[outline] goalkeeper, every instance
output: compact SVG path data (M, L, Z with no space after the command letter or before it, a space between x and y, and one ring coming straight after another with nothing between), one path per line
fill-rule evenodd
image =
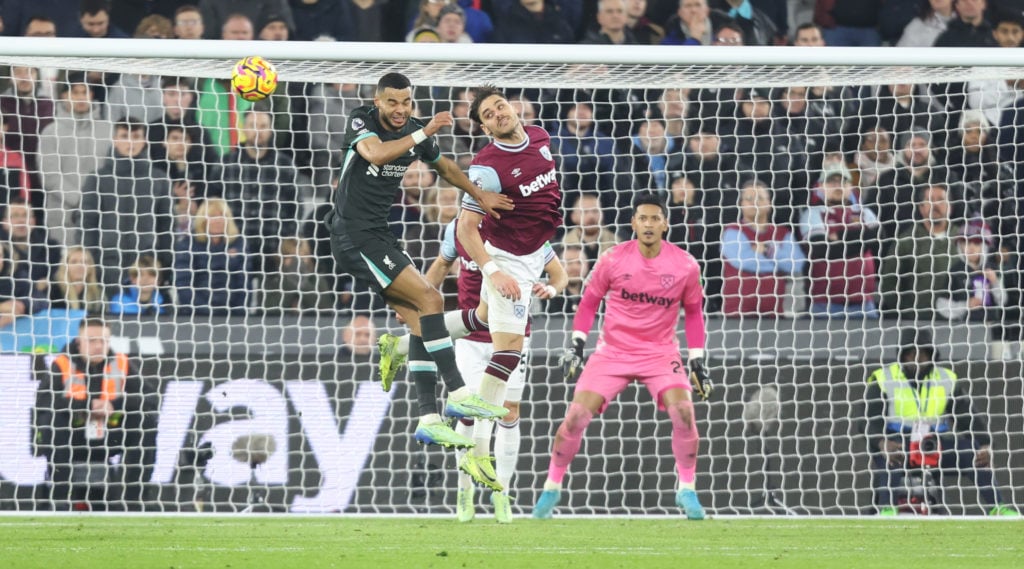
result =
M573 326L572 347L564 359L567 382L579 376L572 402L554 440L547 481L533 511L534 518L550 518L561 497L562 481L569 465L579 450L584 432L596 413L603 412L607 405L634 380L646 386L659 408L667 411L672 423L672 447L679 478L676 502L690 520L704 520L705 514L695 491L694 481L699 439L690 390L696 390L704 400L712 389L704 361L705 327L702 308L704 297L700 284L700 267L690 254L662 239L668 230L666 206L661 198L647 191L636 198L631 224L637 238L618 245L600 258L586 286ZM605 303L605 316L597 350L582 371L583 348L602 299ZM684 309L689 362L684 368L676 334L680 303ZM688 368L691 382L686 378Z

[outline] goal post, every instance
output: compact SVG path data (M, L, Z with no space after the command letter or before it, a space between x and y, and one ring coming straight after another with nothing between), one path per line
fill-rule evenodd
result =
M546 477L551 440L573 394L558 365L585 276L603 250L630 237L630 203L639 190L659 191L671 210L669 239L700 261L707 295L708 359L716 391L709 402L696 404L701 438L696 489L712 514L867 515L877 511L872 479L880 475L867 378L899 359L902 332L913 327L932 332L937 364L954 371L981 422L952 425L967 441L991 447L991 469L949 463L947 470L913 467L890 486L909 512L929 500L955 514L981 515L993 487L1004 505L1024 504L1024 386L1020 377L1024 111L1016 81L1024 76L1024 55L999 49L791 48L392 44L0 38L0 68L6 68L0 113L4 125L0 233L0 317L0 383L9 403L0 407L0 510L237 511L454 514L457 471L452 454L414 444L413 390L400 374L393 393L383 393L376 381L374 338L403 328L372 294L333 270L323 218L342 162L342 138L350 111L371 102L378 77L393 70L409 76L420 115L452 110L456 127L436 136L443 152L465 167L487 139L469 119L467 87L490 83L506 90L526 120L549 131L565 195L565 227L553 243L568 267L574 296L534 307L528 386L523 398L521 455L512 489L517 514L528 513ZM569 473L561 514L675 514L671 425L641 387L631 387L590 427ZM389 221L421 271L438 255L443 225L457 213L458 193L418 163L406 173ZM106 387L79 399L59 363L89 315L102 317L112 328L111 349L131 356L122 393L111 392L112 412L91 409ZM281 81L273 97L254 105L234 98L224 84L235 61L253 54L274 63ZM449 307L455 302L455 272L442 289ZM220 233L240 235L221 246Z

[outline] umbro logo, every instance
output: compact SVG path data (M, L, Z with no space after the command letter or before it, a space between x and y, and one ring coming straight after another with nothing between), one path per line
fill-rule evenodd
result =
M522 172L520 168L517 167L512 170L511 173L512 176L517 178L517 177L521 176Z

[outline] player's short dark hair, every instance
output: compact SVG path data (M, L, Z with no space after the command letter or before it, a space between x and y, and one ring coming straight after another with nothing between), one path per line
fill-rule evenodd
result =
M378 82L376 90L378 94L389 88L400 90L411 88L411 82L405 75L397 72L391 72L382 76Z
M469 111L469 115L472 120L478 124L482 123L479 113L479 108L484 100L492 96L498 96L507 99L506 94L494 85L487 84L470 89L470 92L473 96L473 100L470 105Z
M84 85L88 89L92 89L87 79L85 72L81 71L68 71L62 79L56 82L56 93L58 97L66 96L73 86L78 85Z
M111 9L109 0L81 0L80 4L79 15L81 16L98 14L100 12L106 12L109 16Z
M668 209L664 198L656 193L651 191L643 191L637 195L633 202L633 210L634 216L638 211L639 207L643 205L653 205L658 206L664 216L668 219Z

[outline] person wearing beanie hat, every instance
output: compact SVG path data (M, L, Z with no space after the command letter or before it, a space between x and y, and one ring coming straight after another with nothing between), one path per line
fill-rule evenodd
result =
M441 43L441 37L435 29L428 27L422 27L414 30L410 33L410 42L415 43Z
M900 331L897 360L875 371L868 377L865 398L866 435L871 456L874 503L880 516L894 516L902 512L921 514L946 512L945 505L937 502L942 493L928 487L940 488L945 474L953 478L965 474L971 477L978 489L981 504L987 514L994 516L1019 517L1019 513L1001 497L992 466L991 438L985 420L974 410L966 384L952 369L936 364L942 360L929 329L907 328ZM924 488L920 495L908 490L908 472L921 471ZM937 469L938 477L932 477L930 470Z
M465 11L456 4L447 4L440 10L436 28L442 43L473 43L472 39L465 31L466 18Z
M270 41L286 41L290 39L290 30L288 21L282 14L270 14L263 22L257 37L261 40Z

